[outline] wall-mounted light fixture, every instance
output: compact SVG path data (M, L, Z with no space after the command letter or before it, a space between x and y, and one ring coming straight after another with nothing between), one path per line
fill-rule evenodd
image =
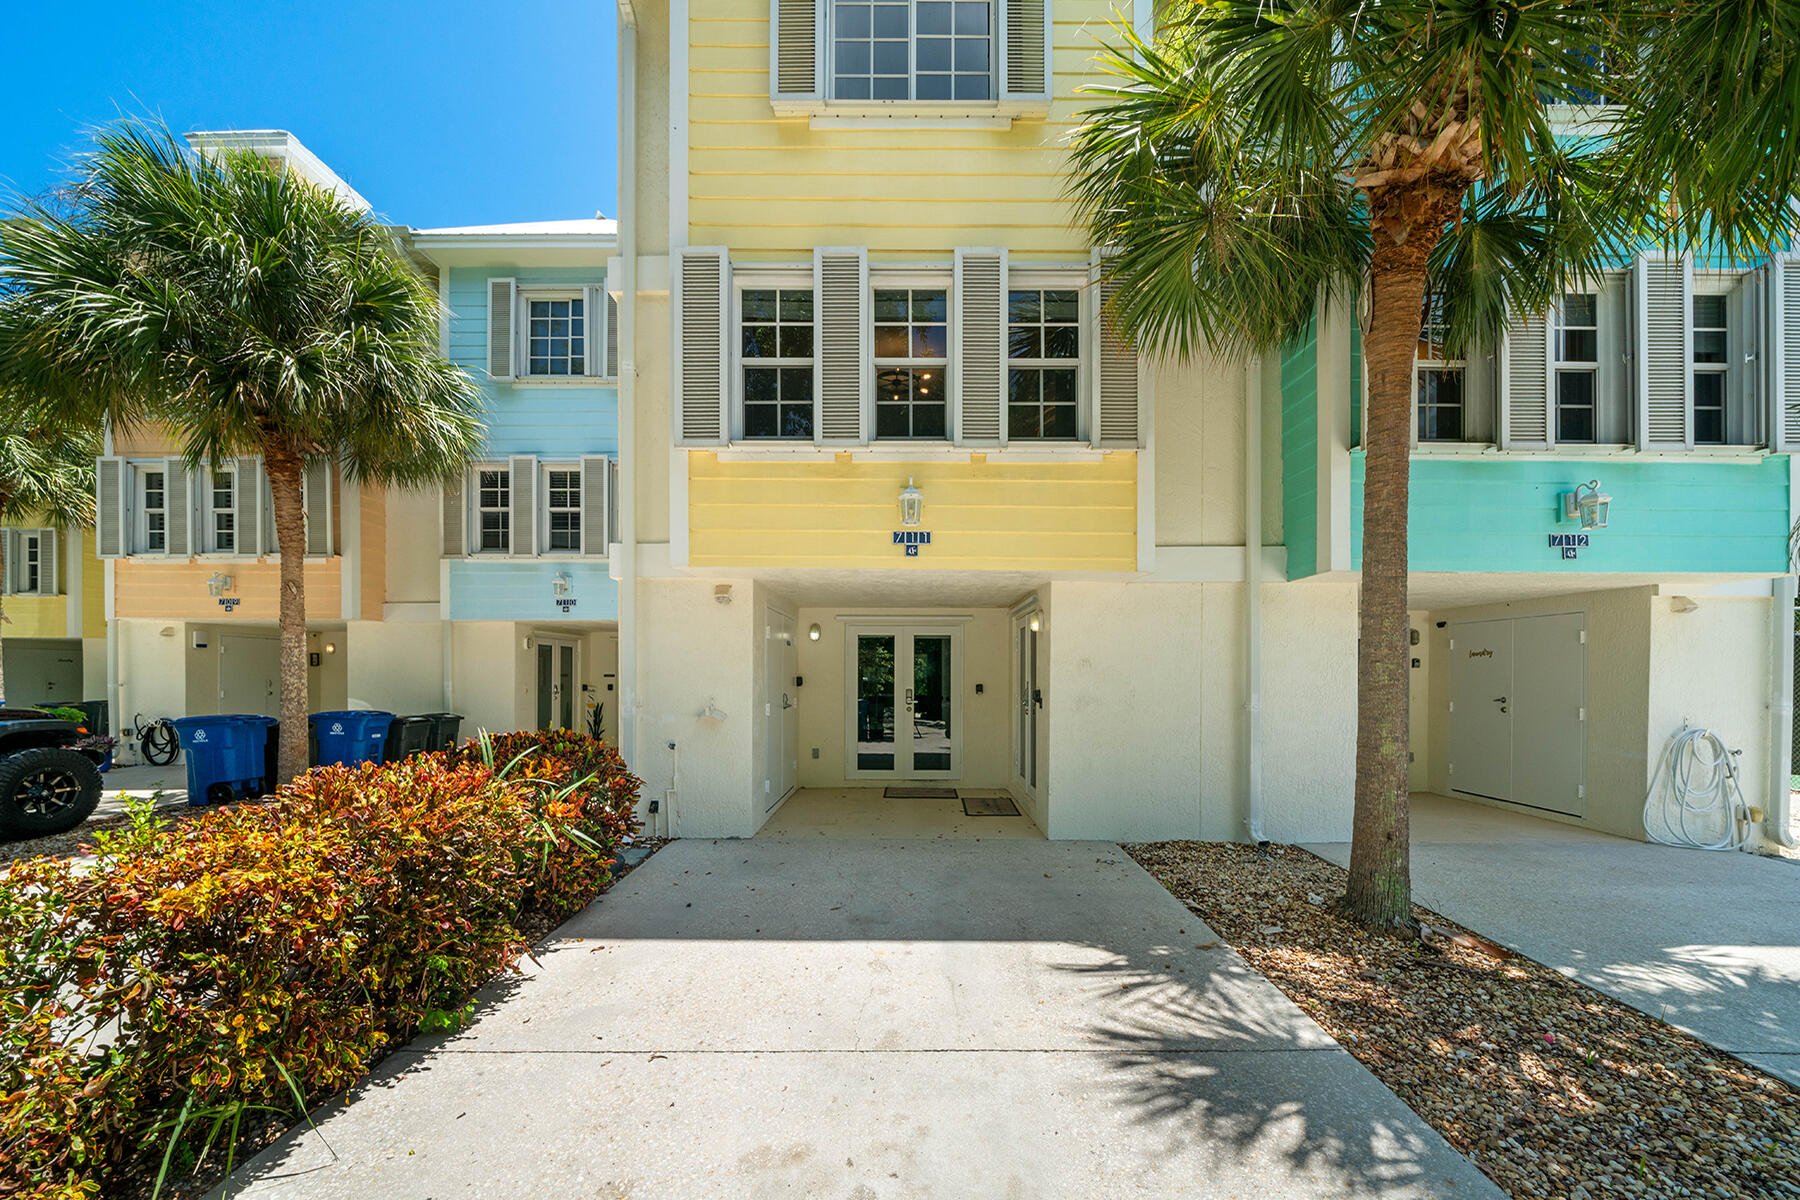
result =
M1591 480L1584 484L1577 485L1573 491L1564 494L1563 514L1566 519L1577 520L1582 530L1607 528L1611 500L1610 496L1599 491L1598 480Z
M1029 618L1028 626L1031 632L1037 632L1041 631L1042 625L1042 617L1041 610L1034 610L1031 614Z
M728 584L719 584L715 586L714 596L715 602L722 605L729 605L732 601L732 586Z
M902 526L913 527L919 526L922 522L923 504L924 500L922 492L914 486L913 478L909 476L907 487L899 493L899 503Z
M816 641L820 640L822 631L820 625L816 622L811 624L808 633L809 640Z
M572 588L572 578L567 571L559 571L552 579L553 592L554 596L568 596Z
M234 577L216 572L208 580L208 592L213 597L222 597L234 589Z
M1681 614L1692 613L1700 607L1698 603L1690 597L1683 595L1677 595L1670 598L1670 608L1673 613Z
M326 642L324 646L324 653L327 655L333 655L338 651L334 642Z

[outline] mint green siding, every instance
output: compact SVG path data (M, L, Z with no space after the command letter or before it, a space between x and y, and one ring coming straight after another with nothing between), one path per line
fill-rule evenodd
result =
M1690 461L1562 460L1483 456L1472 459L1446 457L1412 460L1409 520L1409 562L1411 571L1529 572L1696 572L1779 573L1786 570L1789 499L1788 457L1774 456L1750 463ZM1578 523L1561 518L1561 495L1593 478L1613 500L1608 528L1590 532L1590 546L1569 561L1547 543L1549 534L1578 532ZM1358 451L1352 458L1352 562L1360 568L1364 456Z
M1282 504L1283 538L1287 551L1288 579L1303 578L1317 573L1318 522L1317 328L1315 319L1302 336L1283 349L1281 356Z

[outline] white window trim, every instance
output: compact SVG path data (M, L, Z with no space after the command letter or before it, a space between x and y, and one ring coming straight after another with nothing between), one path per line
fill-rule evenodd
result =
M588 290L581 285L541 285L515 284L512 334L515 372L509 381L516 386L593 386L599 375L587 373L587 364L594 362L591 356L596 343L604 356L604 331L592 313L587 312ZM533 375L529 373L529 308L532 301L579 300L584 302L583 373L568 375ZM603 310L598 321L605 320ZM597 332L601 335L597 344L595 336Z
M1601 426L1610 375L1602 368L1605 358L1605 334L1608 327L1606 290L1603 282L1593 285L1579 285L1560 293L1549 314L1547 335L1549 339L1550 375L1547 400L1549 428L1552 444L1584 447L1598 443L1585 441L1563 441L1560 436L1560 379L1564 374L1592 376L1593 382L1591 407L1596 438ZM1595 356L1592 360L1565 359L1562 355L1561 335L1568 330L1581 331L1591 330L1594 336ZM1594 321L1593 326L1565 324L1563 318L1566 296L1585 295L1593 297Z
M7 528L2 535L13 540L8 548L4 569L0 576L0 595L24 597L57 595L62 593L41 591L44 578L43 549L45 535L53 531L47 527ZM38 582L34 587L14 589L13 583L25 566L25 542L34 539L37 543Z
M243 511L242 488L235 462L228 462L222 465L203 462L196 473L204 479L205 487L204 499L200 506L200 515L205 524L201 530L204 550L195 556L199 558L240 558L246 556L237 548L244 532L241 517ZM223 470L232 476L232 507L227 510L216 507L212 473L216 470ZM216 516L225 510L233 515L233 550L221 550L217 548Z
M168 481L164 465L160 462L131 463L131 520L130 557L161 558L167 556L168 510ZM158 510L164 514L163 548L153 550L149 548L147 492L148 477L151 473L163 476L162 505Z
M730 371L729 436L731 445L762 448L795 448L816 449L814 438L746 438L744 371L746 363L742 350L743 336L743 292L750 290L814 290L815 280L810 265L804 269L793 267L766 268L734 267L732 275L728 334ZM814 352L811 361L814 378L813 396L816 409L818 389L818 341L816 329L818 297L814 294L815 327Z
M839 0L818 0L823 5L824 71L824 86L828 104L834 107L848 105L872 105L884 109L904 103L910 109L922 103L954 110L969 105L984 105L997 102L1001 89L1001 40L1005 31L1002 10L1005 0L976 0L988 4L990 20L986 36L988 47L986 75L990 93L989 98L972 100L900 98L880 100L835 99L837 79L836 58L837 41L835 23ZM909 91L916 91L918 85L917 44L919 40L917 9L922 0L905 0L908 17L907 45L909 49L907 80ZM955 33L953 18L951 40L953 58L949 75L953 82L957 73L954 64L954 44L958 37Z
M1747 424L1763 440L1696 443L1695 452L1717 454L1721 452L1740 453L1766 449L1767 434L1763 427L1766 423L1757 411L1757 397L1747 392L1745 373L1738 369L1744 357L1747 333L1741 313L1734 310L1733 299L1748 273L1696 267L1692 273L1690 304L1684 319L1688 323L1690 348L1688 367L1689 375L1718 374L1724 377L1724 399L1723 420L1728 436L1735 422ZM1700 364L1693 359L1692 335L1695 330L1692 300L1701 296L1724 296L1726 301L1726 362L1716 364ZM1690 408L1697 413L1697 392L1690 387Z
M468 557L483 559L511 558L515 532L511 526L511 507L512 485L509 462L505 460L480 462L470 466L465 501L465 552ZM505 549L483 549L482 544L481 516L484 511L499 511L507 516L507 544ZM481 503L481 474L485 471L496 471L507 473L507 502L495 510L484 509Z
M584 506L585 497L580 490L583 486L581 460L577 458L569 461L539 460L539 494L541 498L536 516L540 531L537 544L540 548L539 558L555 560L566 559L586 559L593 556L585 555L580 551L581 533L577 532L575 549L550 549L551 527L550 476L552 472L566 472L574 474L578 498L573 510L579 520L585 519Z
M928 273L878 273L871 270L870 286L871 342L870 373L878 381L880 369L885 368L937 368L947 436L943 438L883 437L878 432L880 403L878 391L872 389L870 403L872 407L868 435L871 442L905 443L930 446L950 443L949 431L955 429L956 419L949 387L951 326L955 314L953 277ZM874 315L874 292L885 290L924 291L943 291L945 298L945 355L941 360L904 357L881 357L874 353L874 326L889 323L879 321ZM910 331L912 324L909 301L907 327Z
M1010 377L1003 381L1001 432L1003 450L1018 447L1048 448L1077 442L1085 445L1092 440L1093 423L1097 418L1093 410L1090 382L1095 373L1097 348L1096 334L1100 318L1098 289L1089 284L1087 272L1073 273L1024 269L1008 269L1002 318L1010 332L1010 291L1076 291L1078 307L1078 360L1024 360L1035 366L1049 366L1053 363L1064 363L1074 366L1076 373L1077 432L1073 438L1012 438L1009 432L1010 416ZM1003 364L1003 371L1011 371L1010 336L1009 331L1002 340L1007 352Z

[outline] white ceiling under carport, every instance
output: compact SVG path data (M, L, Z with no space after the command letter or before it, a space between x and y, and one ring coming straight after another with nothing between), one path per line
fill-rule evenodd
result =
M1409 609L1414 611L1454 609L1579 593L1659 586L1663 594L1709 594L1723 587L1738 595L1767 594L1770 576L1727 574L1702 574L1668 575L1641 573L1495 572L1414 573L1409 576Z

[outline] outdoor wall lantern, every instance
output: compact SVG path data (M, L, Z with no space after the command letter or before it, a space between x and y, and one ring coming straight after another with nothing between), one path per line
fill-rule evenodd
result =
M902 526L915 527L922 523L924 497L922 492L914 486L913 478L909 476L907 487L900 492L899 497L901 520Z
M554 596L568 596L572 587L572 578L568 572L560 571L553 578L552 583Z
M1031 614L1029 620L1029 628L1031 632L1037 632L1041 631L1042 625L1042 617L1041 610L1034 610Z
M328 655L333 655L338 651L334 642L327 642L324 647L324 653Z
M1584 484L1577 485L1573 491L1564 494L1564 518L1578 521L1582 530L1607 528L1611 497L1599 491L1598 480L1591 480Z
M208 592L213 597L221 597L234 590L234 580L231 576L216 572L208 580Z
M809 639L816 642L821 639L821 627L817 622L811 624L808 633Z

